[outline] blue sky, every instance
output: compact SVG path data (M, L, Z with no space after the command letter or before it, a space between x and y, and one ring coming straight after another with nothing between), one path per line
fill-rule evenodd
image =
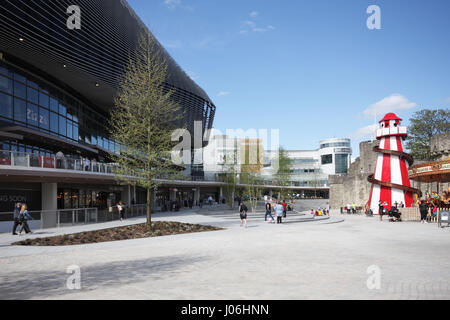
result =
M359 142L373 138L373 126L376 113L379 121L385 112L393 111L406 121L415 112L424 108L450 108L450 0L391 0L387 1L373 0L244 0L127 0L137 13L179 64L208 94L217 107L214 127L224 132L228 129L280 129L281 145L289 149L317 149L320 140L336 137L351 137L355 157L359 154ZM378 5L381 10L381 30L369 30L365 23L370 16L366 11L370 5Z

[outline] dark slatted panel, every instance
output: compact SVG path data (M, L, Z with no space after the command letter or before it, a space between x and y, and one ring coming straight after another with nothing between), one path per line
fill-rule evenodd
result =
M98 108L107 111L113 104L113 99L118 86L120 76L129 58L130 53L134 51L139 31L149 32L128 4L122 0L0 0L0 50L5 53L6 58L17 59L37 68L50 78L64 84ZM168 54L164 49L169 61L169 73L168 86L175 91L174 98L186 112L184 122L190 129L194 120L204 121L205 128L212 128L215 110L215 106L204 91L192 81ZM82 20L82 30L69 30L66 25L68 15L65 10L71 5L77 5L81 8ZM20 37L24 38L23 42L18 41ZM101 87L95 87L98 82Z

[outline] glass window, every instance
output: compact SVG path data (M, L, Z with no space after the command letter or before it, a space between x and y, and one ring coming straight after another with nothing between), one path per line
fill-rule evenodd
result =
M26 121L27 113L26 102L20 99L15 98L14 101L14 120L19 121L25 123Z
M27 85L34 88L38 89L39 87L35 82L28 80L27 81Z
M58 105L59 107L58 101L53 98L50 98L50 109L55 112L58 112Z
M337 154L335 155L336 167L336 174L346 174L348 171L348 155L344 154Z
M16 73L14 73L14 80L24 82L22 83L26 83L26 79L25 77L20 75Z
M0 90L10 94L13 94L13 82L11 79L1 76L0 77Z
M333 163L333 158L332 154L327 154L329 155L322 155L321 159L322 161L322 165L331 164Z
M9 77L12 77L12 73L7 69L4 67L0 66L0 74L3 74Z
M27 89L27 100L36 104L40 103L39 102L39 96L38 91L29 87Z
M97 140L97 144L98 146L103 148L103 138L99 135Z
M14 95L21 98L26 99L27 92L26 87L26 86L20 83L15 81L14 84Z
M47 94L40 92L39 95L39 104L44 107L47 108L49 108L49 96Z
M67 112L67 108L63 105L60 104L59 107L59 113L62 115L66 116Z
M71 139L72 139L73 129L72 121L68 120L70 121L67 121L67 137Z
M65 117L59 116L59 134L65 136L66 136L67 132L66 131L66 123L67 121Z
M31 104L32 103L27 103L27 123L30 125L38 127L38 109L37 105Z
M12 96L6 94L0 93L0 116L1 116L12 119L13 117L13 100Z
M91 136L88 134L87 133L85 137L85 141L87 144L91 144Z
M39 127L43 129L49 130L49 111L45 109L41 108L39 108Z
M71 120L72 120L72 116L73 112L71 108L68 108L67 111L67 118Z
M79 140L79 135L78 126L75 124L74 123L73 130L73 139L77 141Z
M52 112L50 112L50 130L53 132L57 133L59 132L58 127L59 119L57 114Z
M93 145L97 145L97 140L96 135L93 134L91 137L91 141Z

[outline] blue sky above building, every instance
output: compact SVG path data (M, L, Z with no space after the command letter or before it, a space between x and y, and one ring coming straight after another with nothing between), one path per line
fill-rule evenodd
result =
M225 129L280 129L281 144L287 149L317 149L321 140L336 137L351 138L355 156L359 153L359 142L374 138L373 124L388 112L394 112L407 121L414 112L426 108L450 108L450 18L450 1L444 0L425 1L411 0L381 1L377 0L330 1L220 0L128 0L131 6L185 71L205 90L218 107L214 127L225 133ZM369 5L378 5L381 10L381 30L369 30L365 24L369 16L366 12Z

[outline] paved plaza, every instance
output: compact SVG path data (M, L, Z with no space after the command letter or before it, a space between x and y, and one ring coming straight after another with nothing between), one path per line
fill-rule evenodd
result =
M0 299L231 299L448 299L450 295L449 266L450 228L440 229L434 224L380 222L375 218L343 215L333 211L330 219L313 219L306 212L289 214L286 223L279 225L265 223L263 213L250 214L248 228L240 227L239 214L226 210L205 208L201 212L189 211L157 215L156 219L205 224L227 228L221 231L68 247L14 247L9 244L20 239L6 234L0 234ZM115 226L121 222L111 222L101 225L80 226L57 230L38 231L32 238ZM81 290L69 290L66 285L68 277L67 268L74 265L79 266L81 271ZM380 289L368 289L367 280L374 275L367 269L380 271ZM126 221L126 223L142 223L143 218Z

